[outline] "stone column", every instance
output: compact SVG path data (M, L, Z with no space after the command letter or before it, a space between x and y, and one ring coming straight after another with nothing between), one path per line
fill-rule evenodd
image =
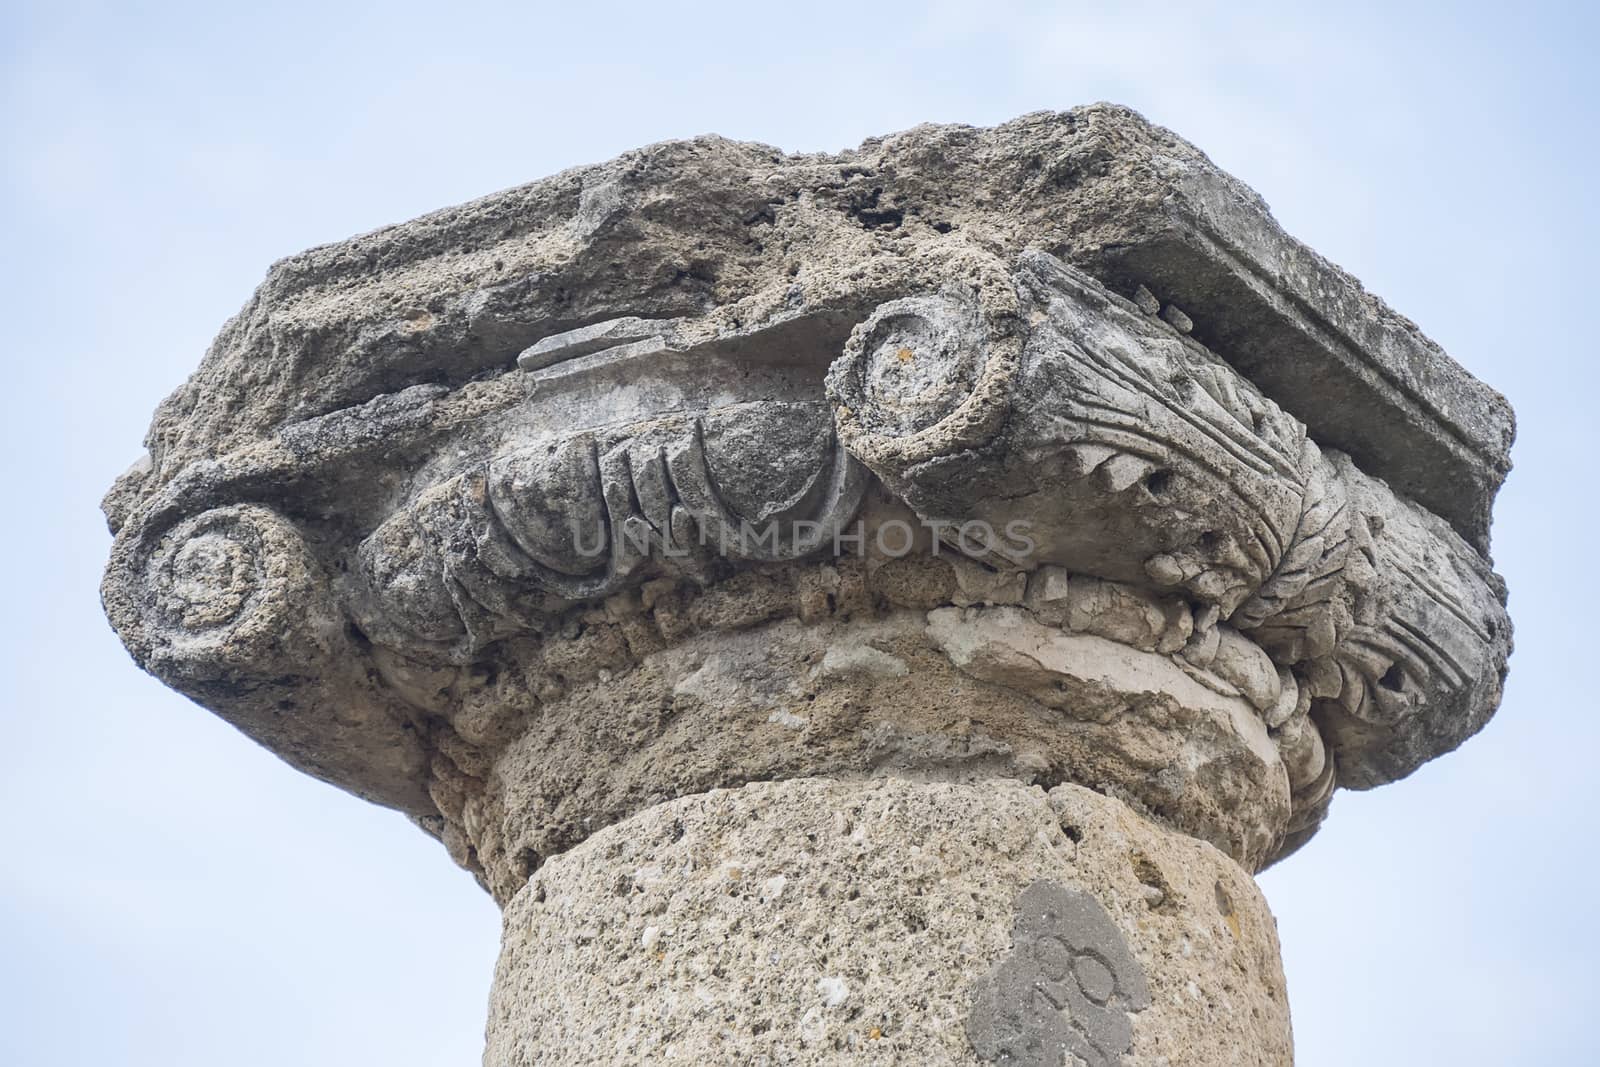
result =
M1288 1064L1293 1054L1274 923L1251 877L1313 836L1336 790L1391 782L1474 734L1497 706L1511 640L1502 585L1487 559L1487 519L1513 433L1506 404L1348 277L1281 232L1257 198L1184 142L1122 109L1100 106L983 129L925 127L831 158L708 139L661 145L284 261L154 421L147 455L106 497L115 540L103 592L109 617L139 663L306 771L411 816L494 896L506 913L484 1062L492 1067L691 1061L742 1063Z
M868 780L794 779L697 794L650 807L549 861L511 898L492 1002L488 1064L610 1064L627 1062L1017 1064L1116 1063L1278 1064L1290 1061L1289 1015L1273 920L1251 878L1227 856L1192 838L1162 830L1123 803L1070 784L1046 792L1008 779L951 785L887 777Z

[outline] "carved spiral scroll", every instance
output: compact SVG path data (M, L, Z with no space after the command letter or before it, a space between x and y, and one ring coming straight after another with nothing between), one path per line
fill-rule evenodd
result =
M132 579L108 586L108 610L132 649L154 665L189 677L216 677L247 666L251 674L269 673L282 664L304 671L326 644L323 631L335 626L338 615L322 572L295 526L267 507L237 503L183 519L164 532L129 538L119 544L113 563Z
M827 392L834 405L840 436L847 448L877 472L900 470L991 441L1005 421L1021 347L1020 328L1009 310L986 307L976 294L954 290L942 294L902 298L885 303L855 328L827 377Z
M1219 620L1249 639L1295 678L1296 704L1275 722L1298 795L1323 804L1334 779L1359 787L1392 780L1471 735L1496 707L1511 639L1501 585L1481 556L1446 524L1308 437L1306 427L1213 353L1044 252L1024 253L1008 289L1018 303L941 295L890 301L859 326L828 377L842 435L871 471L928 523L1025 530L1033 549L1015 564L1031 570L1043 565L1184 599L1196 608L1195 645ZM977 397L1005 415L997 426L971 419ZM996 360L998 339L1022 345L1019 357ZM1182 654L1208 658L1203 644Z

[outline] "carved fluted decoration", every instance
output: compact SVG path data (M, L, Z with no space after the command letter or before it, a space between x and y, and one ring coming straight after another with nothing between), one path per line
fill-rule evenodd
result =
M1011 292L906 298L883 305L856 331L829 379L847 445L925 521L955 530L968 524L1029 529L1027 553L1008 562L1025 571L1048 565L1176 597L1194 607L1199 624L1176 656L1200 670L1215 663L1220 635L1250 639L1287 675L1253 690L1259 708L1311 752L1296 763L1312 779L1328 776L1307 712L1314 701L1338 733L1346 785L1369 787L1405 774L1438 751L1475 733L1497 705L1510 645L1503 586L1475 550L1439 519L1397 497L1338 452L1323 452L1300 423L1201 345L1047 254L1024 255Z

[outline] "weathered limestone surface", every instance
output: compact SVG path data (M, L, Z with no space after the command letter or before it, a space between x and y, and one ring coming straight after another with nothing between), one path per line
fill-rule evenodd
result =
M242 312L225 327L197 376L158 411L150 439L154 483L166 484L191 460L262 440L284 424L358 404L420 381L456 385L504 367L543 336L618 316L703 318L711 331L807 309L827 309L838 337L882 299L938 286L987 260L1004 263L1028 247L1060 255L1126 296L1141 285L1187 312L1198 337L1265 387L1328 444L1349 452L1396 488L1448 517L1468 539L1485 546L1489 504L1507 469L1514 424L1504 399L1466 374L1411 324L1276 226L1262 200L1180 138L1123 108L1100 106L1029 115L993 129L927 125L835 155L787 155L774 148L711 137L660 144L281 261Z
M1402 777L1477 732L1497 707L1512 639L1503 585L1487 557L1489 505L1509 465L1510 410L1405 321L1276 226L1260 200L1180 138L1104 104L990 128L923 127L829 157L708 138L659 145L282 261L152 423L147 454L105 498L115 540L102 591L108 616L139 663L307 772L410 815L509 910L491 1062L597 1062L647 1046L709 1050L741 997L776 1013L737 1047L789 1063L871 1054L863 1032L826 1013L804 1035L784 1012L811 1010L770 961L744 959L748 977L601 978L639 964L620 941L578 940L611 907L619 930L658 903L711 923L723 901L702 868L730 841L781 876L807 853L881 925L907 891L888 884L937 841L950 883L926 886L928 974L895 993L883 977L881 1040L955 1063L1021 1042L1095 1063L1287 1062L1287 1023L1266 919L1247 878L1313 836L1337 787L1370 788ZM1082 1003L985 1030L1035 980L1000 959L1069 911L1110 918L1152 990L1123 1047ZM844 916L796 891L785 905L739 913L756 942L810 953L787 924ZM1198 877L1238 904L1244 972L1196 949L1208 899ZM909 844L865 856L822 831L876 804ZM636 898L618 872L647 848L694 875ZM1045 793L1121 829L1060 849ZM905 974L907 944L872 937L839 952L864 974ZM601 1038L578 1001L600 1012L656 1012ZM1167 911L1134 883L1159 852ZM1209 1034L1233 1034L1254 1059L1229 1060ZM1121 974L1098 917L1099 967ZM1163 1000L1180 975L1201 993ZM759 796L772 810L727 822ZM987 829L963 839L957 812Z
M570 693L541 707L532 725L486 768L482 785L462 779L460 861L480 866L497 899L510 899L542 857L561 853L594 829L669 797L775 778L826 774L848 779L890 774L917 780L1079 782L1120 797L1211 844L1252 870L1262 866L1288 830L1298 769L1291 771L1258 710L1243 697L1216 692L1229 686L1218 674L1195 679L1167 657L1146 653L1089 632L1072 633L1041 623L1026 608L1007 606L895 611L865 619L782 620L742 631L704 633L644 658L636 668L572 684Z
M695 1063L967 1064L1060 1065L1064 1049L1091 1067L1285 1064L1290 1060L1290 1024L1275 925L1252 879L1213 848L1151 825L1118 802L1072 785L1046 792L1014 783L965 786L886 779L855 783L800 779L682 797L610 827L542 867L509 904L491 1008L487 1062L497 1065Z

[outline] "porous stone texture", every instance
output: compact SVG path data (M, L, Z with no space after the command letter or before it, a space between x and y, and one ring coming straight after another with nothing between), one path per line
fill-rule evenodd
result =
M485 772L484 784L462 782L460 800L440 795L442 811L459 812L461 860L480 865L495 897L508 901L539 862L581 841L592 830L669 797L767 779L826 774L849 779L884 774L959 781L983 780L1001 774L1029 783L1079 782L1109 793L1219 848L1254 871L1288 833L1296 781L1259 710L1214 674L1209 688L1170 659L1085 632L1070 633L1042 624L1024 608L943 607L858 618L789 619L733 633L709 632L643 658L636 668L582 682L541 708L536 719Z
M607 828L542 867L508 904L492 1002L486 1065L669 1063L984 1064L1114 1067L1289 1064L1290 1022L1274 923L1252 879L1216 849L1150 824L1119 802L1073 785L1046 791L1002 779L962 785L887 779L861 782L797 779L681 797Z
M196 376L161 407L150 432L151 463L119 488L115 509L176 477L190 462L263 440L283 424L355 406L418 381L458 386L504 366L545 336L611 319L703 319L711 332L797 312L822 311L838 337L882 300L928 289L1034 247L1062 257L1126 296L1144 286L1191 317L1198 338L1259 382L1330 444L1350 453L1399 490L1450 517L1467 537L1485 545L1490 502L1507 469L1514 423L1504 399L1468 375L1412 324L1277 226L1263 200L1181 138L1122 107L1103 105L1027 115L991 129L929 124L839 153L791 155L772 147L708 137L659 144L283 260L218 338Z
M138 663L309 773L408 815L517 916L536 887L560 888L576 909L621 884L605 864L683 812L678 866L742 839L715 814L736 797L776 797L772 823L752 815L746 846L782 888L791 849L807 850L870 903L901 899L880 862L930 863L760 836L885 798L962 873L925 890L953 917L922 932L940 962L900 993L883 992L886 1024L835 1030L836 1014L813 1015L802 1063L928 1040L929 1055L1048 1062L1284 1062L1288 1029L1184 925L1210 922L1203 886L1168 868L1197 863L1220 900L1243 901L1231 927L1281 1016L1282 990L1260 960L1247 878L1314 835L1336 790L1390 783L1470 738L1498 707L1512 642L1504 588L1488 556L1488 517L1514 432L1506 403L1350 278L1281 231L1259 199L1181 139L1124 109L1100 105L980 129L924 126L835 155L795 155L712 137L662 144L282 261L153 421L145 455L104 500L115 539L102 589L107 615ZM656 1015L693 1021L597 1036L552 987L502 996L604 1049L644 1038L702 1052L718 1039L694 998L785 1005L795 993L710 975ZM1088 862L1034 840L1044 801L1088 805L1089 788L1116 814ZM948 1002L982 973L982 1022L931 1031L931 988ZM508 936L517 974L577 965L561 925L543 962ZM635 966L631 948L593 940L579 953L597 969ZM663 905L705 910L711 883L694 874ZM1031 982L1056 1006L1023 1019L1003 1005ZM868 976L906 950L879 940L850 957ZM959 841L954 797L984 815L987 838ZM774 1050L794 1032L773 1019L738 1040ZM1115 881L1164 848L1161 884ZM541 1044L539 1056L581 1063L590 1045ZM829 973L817 996L844 997L852 979ZM1256 1061L1223 1054L1219 1034L1237 1036ZM650 985L605 994L643 1008ZM1201 992L1173 1001L1175 973ZM497 1041L530 1033L510 1018Z

